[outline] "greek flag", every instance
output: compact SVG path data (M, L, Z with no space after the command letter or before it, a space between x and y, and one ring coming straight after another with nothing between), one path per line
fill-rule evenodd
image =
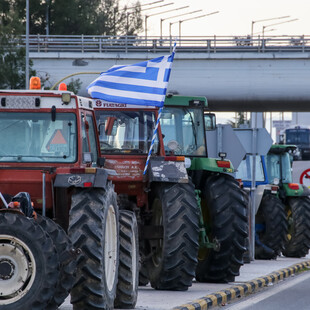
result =
M88 92L92 98L100 99L111 102L141 105L163 107L166 93L171 70L172 63L174 58L176 44L175 44L171 55L161 57L131 65L115 66L104 72L94 81L87 87Z

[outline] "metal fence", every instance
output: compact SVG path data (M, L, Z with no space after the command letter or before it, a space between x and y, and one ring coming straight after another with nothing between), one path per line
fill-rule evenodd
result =
M177 41L177 52L213 53L224 52L257 52L261 53L268 52L310 52L310 36L272 36L264 37L236 36L232 37L224 36L192 37L173 38L169 37L118 36L102 36L80 35L65 36L49 35L29 35L29 51L41 53L56 52L100 53L117 52L129 53L130 52L153 52L151 53L171 52L175 40ZM26 37L22 36L21 45L26 45Z

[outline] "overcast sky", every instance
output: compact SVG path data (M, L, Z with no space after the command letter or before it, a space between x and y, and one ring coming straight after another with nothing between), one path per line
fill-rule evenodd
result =
M143 15L149 15L174 9L175 11L169 12L154 16L150 16L147 20L148 28L147 36L160 36L160 19L190 12L201 9L203 11L192 14L186 15L163 21L163 35L169 35L169 22L175 22L171 28L173 36L179 36L179 20L195 17L213 12L220 11L217 14L182 22L181 33L182 36L204 36L221 35L225 36L246 35L251 33L251 27L252 21L288 16L288 18L278 19L254 23L254 34L258 34L262 32L262 27L278 23L284 23L277 25L265 27L265 33L271 35L310 35L310 0L297 0L293 1L283 0L219 0L215 1L205 0L164 0L163 2L141 7L144 9L170 3L175 3L160 8L156 8L142 11ZM157 0L140 0L141 4L151 3ZM122 4L126 3L129 5L134 0L121 0ZM190 7L180 10L175 9L188 5ZM285 22L294 19L298 19L297 21ZM267 31L273 29L273 31Z

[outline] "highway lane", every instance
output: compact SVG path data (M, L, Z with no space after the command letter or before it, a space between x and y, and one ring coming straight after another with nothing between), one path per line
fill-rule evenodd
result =
M222 307L217 307L217 309L234 310L284 310L306 310L310 309L310 296L309 292L310 282L310 272L304 272L302 273L288 278L276 285L263 289L254 295L244 298L240 301L229 304Z
M190 287L188 291L183 292L163 291L159 291L152 289L149 285L145 287L139 287L138 297L138 301L135 309L160 310L165 310L191 302L202 297L228 288L232 286L239 285L246 282L279 270L283 268L287 268L295 264L310 260L310 255L308 255L304 258L296 258L278 257L277 260L256 260L241 267L240 272L240 276L236 277L236 281L230 283L222 284L200 283L194 282L192 287ZM64 304L58 310L72 310L72 306L70 303L70 298L67 298ZM276 287L280 284L275 284L274 287ZM295 278L294 276L289 278Z

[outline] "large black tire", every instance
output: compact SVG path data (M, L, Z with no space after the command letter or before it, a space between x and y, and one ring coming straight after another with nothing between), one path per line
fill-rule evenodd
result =
M248 236L246 239L246 250L244 254L243 255L243 263L250 263L251 261L251 257L250 252L251 247L250 243L251 237L251 229L250 231L251 223L251 210L252 206L250 197L250 193L244 189L241 189L247 208L247 214L248 232Z
M136 217L134 212L126 210L120 210L119 222L120 224L120 241L119 268L117 289L115 302L114 303L115 308L126 309L134 309L137 301L139 274L139 254L138 227Z
M282 202L277 196L270 194L265 194L263 197L256 215L255 218L255 223L259 225L263 225L265 229L261 232L257 232L260 242L274 251L274 255L270 257L265 251L255 251L255 259L273 259L283 251L286 240L287 232L287 222L286 217L285 206Z
M47 306L54 295L59 274L59 269L58 256L52 240L48 234L34 221L18 213L6 212L0 214L0 290L1 294L0 299L0 306L1 310L15 310L20 309L43 310L47 309Z
M76 280L71 291L71 301L74 310L87 309L87 310L100 309L113 309L117 283L119 262L119 241L118 210L116 202L116 195L110 182L105 190L96 188L82 189L76 189L72 196L68 233L73 244L74 248L80 248L82 253L79 256L77 263Z
M163 227L163 238L149 241L151 257L146 263L151 286L156 289L167 290L187 290L192 284L192 280L195 275L195 271L197 263L197 258L199 243L199 212L193 184L185 184L157 183L152 189L153 198L151 203L152 209L152 218L151 225Z
M213 242L216 241L220 244L220 249L212 249L204 248L199 251L199 260L196 272L196 279L200 282L214 282L221 283L232 282L239 273L240 268L243 264L243 256L246 250L246 243L248 235L247 212L247 202L241 189L237 181L229 175L219 174L207 176L204 188L202 192L202 211L205 223L207 224L209 241Z
M37 215L37 222L49 235L52 239L57 251L59 259L60 267L60 277L59 275L56 291L54 295L48 305L47 304L46 310L53 310L60 306L64 301L69 294L72 287L75 279L75 274L76 262L75 258L70 260L71 252L73 248L71 241L66 233L62 228L62 227L49 218Z
M288 200L288 226L289 224L288 233L288 239L284 246L283 255L290 257L298 257L298 258L306 256L309 251L310 245L310 199L305 196L300 197L290 198Z

